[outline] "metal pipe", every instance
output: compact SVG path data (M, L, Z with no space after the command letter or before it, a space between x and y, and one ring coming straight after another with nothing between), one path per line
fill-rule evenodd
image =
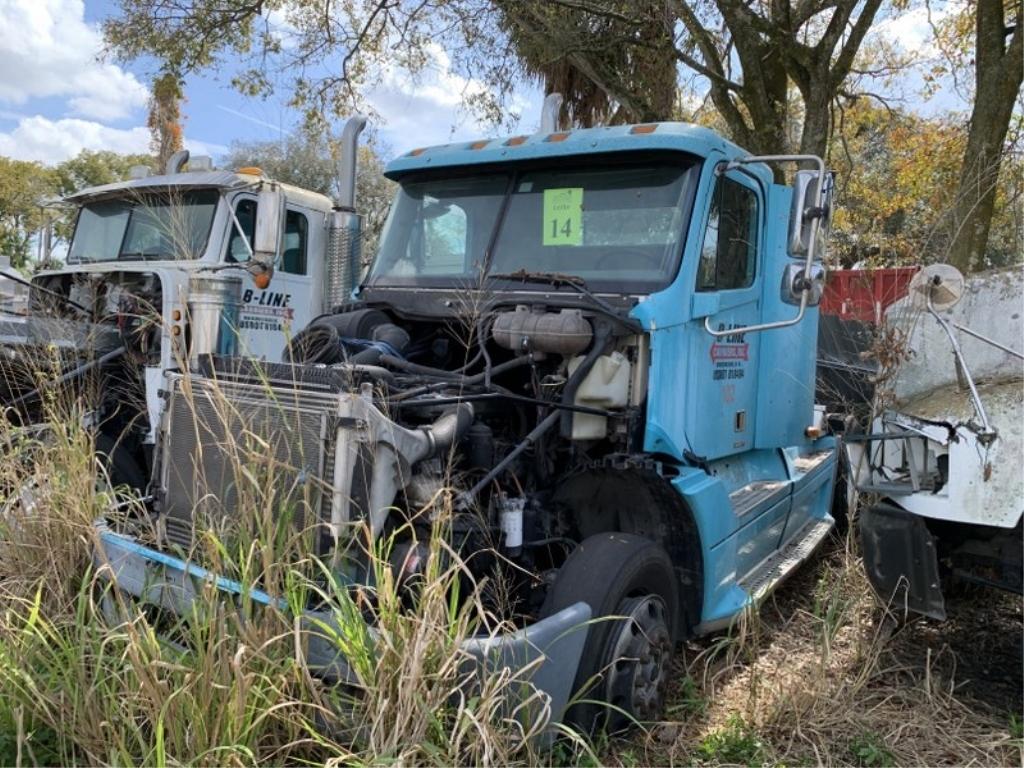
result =
M554 92L547 95L544 100L542 107L540 129L540 133L550 133L558 130L558 120L559 114L563 101L563 97L561 93Z
M344 126L341 138L340 158L338 172L338 195L337 204L340 209L347 211L355 211L355 197L358 148L358 139L360 134L366 126L367 120L364 116L354 116L349 119Z
M185 165L189 161L190 153L186 148L173 153L168 159L164 169L166 175L173 175L181 172Z
M511 451L480 480L470 489L459 496L458 505L464 507L473 502L480 491L499 475L524 451L534 443L557 423L561 415L558 410L554 410L546 417Z
M1024 354L1019 352L964 326L954 322L952 325L959 330L1004 352L1020 359L1024 361Z
M120 347L80 366L56 379L20 396L9 403L7 407L14 408L26 401L38 398L43 393L52 388L59 386L83 375L94 368L101 366L118 358L126 352L125 347Z
M803 272L804 276L804 285L797 315L790 320L778 321L722 330L714 330L710 324L710 316L705 317L705 330L714 337L722 337L774 329L791 326L799 323L803 318L807 309L812 286L810 276L814 260L817 236L820 225L820 215L812 219L808 248ZM765 163L778 162L810 162L816 164L818 171L815 182L813 199L816 207L821 207L825 172L824 160L816 155L762 155L745 157L727 164L727 170L743 164L759 162Z
M976 386L964 359L959 345L949 325L937 312L934 308L932 298L932 291L930 288L927 295L927 309L943 329L948 337L953 349L954 355L968 385L975 410L982 423L982 432L979 436L980 442L990 441L996 437L997 433L991 426ZM941 284L941 279L937 274L931 283L933 288Z

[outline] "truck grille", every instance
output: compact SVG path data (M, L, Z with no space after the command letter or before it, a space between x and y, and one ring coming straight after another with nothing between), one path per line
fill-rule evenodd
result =
M325 468L333 467L333 427L338 405L338 394L292 387L286 390L224 378L187 377L172 373L168 378L168 403L163 420L161 443L161 491L166 535L170 542L189 548L196 527L211 527L220 530L259 519L264 510L271 509L273 519L290 512L297 527L305 528L330 520L330 477L325 477Z

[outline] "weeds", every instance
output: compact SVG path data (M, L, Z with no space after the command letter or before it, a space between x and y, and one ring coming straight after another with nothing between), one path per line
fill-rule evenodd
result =
M369 574L361 584L352 584L316 553L311 527L298 525L294 497L280 491L285 474L269 456L275 447L245 426L230 431L231 447L223 445L237 472L232 487L241 516L228 528L213 516L196 524L194 549L179 554L237 582L239 594L231 598L204 578L190 580L199 597L179 613L137 603L111 587L108 564L98 560L96 519L126 520L136 532L148 527L144 508L97 478L90 436L77 413L54 413L43 429L31 433L0 423L4 461L0 469L0 685L0 762L7 764L276 764L287 763L510 764L542 761L536 746L552 715L546 700L528 682L532 667L478 675L479 661L462 649L467 637L493 635L506 629L482 608L480 588L445 541L449 515L435 514L423 574L412 599L389 565L396 532L373 541L365 527L349 530L349 546L362 553ZM312 675L306 661L310 646L317 643L345 657L353 674L341 684ZM579 761L587 746L576 736L561 746L567 761ZM312 620L299 618L313 606Z
M706 736L699 746L697 753L703 760L727 764L739 764L749 766L756 766L762 763L764 745L757 733L737 713L729 716L725 725Z
M856 765L866 768L891 768L896 765L894 756L876 734L870 733L863 733L850 743L850 753Z

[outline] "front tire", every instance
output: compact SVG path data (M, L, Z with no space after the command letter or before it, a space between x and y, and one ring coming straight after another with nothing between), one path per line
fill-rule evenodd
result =
M587 538L574 550L560 570L542 609L542 616L551 615L582 600L592 608L592 620L574 683L575 701L565 713L564 721L590 734L600 729L615 731L627 727L631 722L656 720L663 710L675 643L682 630L678 580L667 552L655 542L633 534L603 533Z

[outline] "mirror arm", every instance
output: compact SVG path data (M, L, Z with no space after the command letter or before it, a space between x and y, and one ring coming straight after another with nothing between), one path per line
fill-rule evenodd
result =
M721 337L775 329L795 325L803 320L809 301L812 286L809 278L814 261L817 236L823 211L822 200L825 172L825 165L823 159L815 155L763 155L745 157L729 162L725 170L737 168L752 163L808 162L814 164L818 171L814 186L813 198L815 206L805 210L804 215L811 219L811 228L803 272L804 281L798 313L791 319L718 331L711 328L709 316L705 317L704 329L714 337Z
M229 212L235 229L241 237L244 244L249 255L249 259L253 261L255 257L253 249L236 215L234 208L229 205Z

